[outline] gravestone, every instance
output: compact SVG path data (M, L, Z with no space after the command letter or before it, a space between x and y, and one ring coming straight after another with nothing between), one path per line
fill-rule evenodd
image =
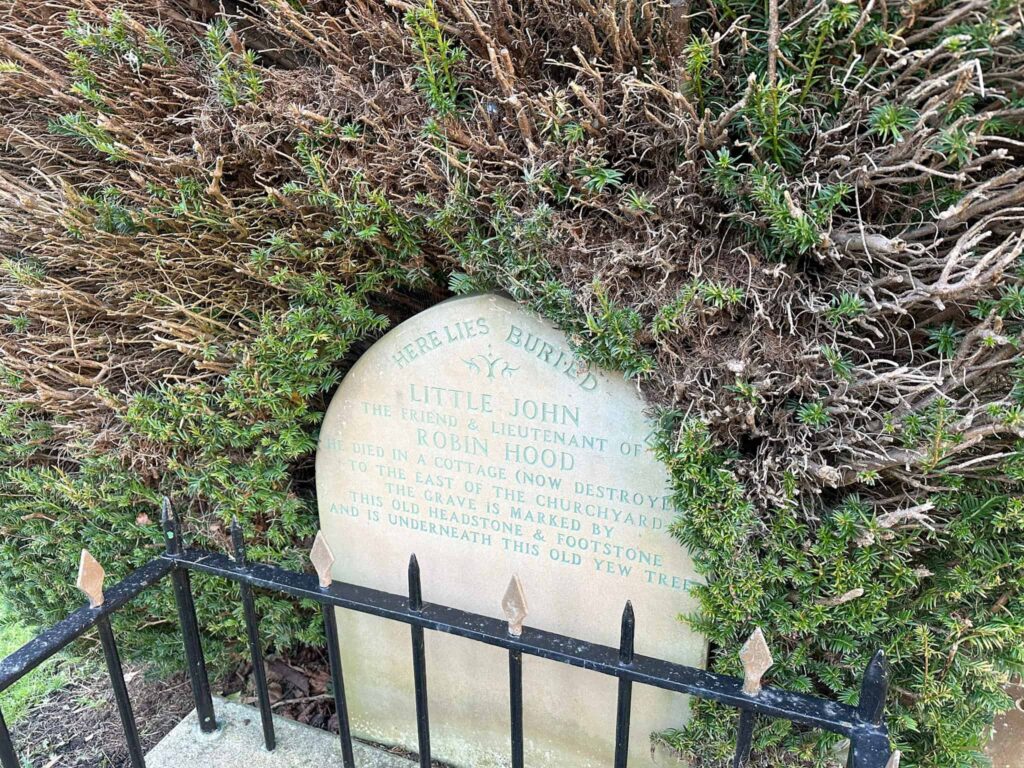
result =
M1024 679L1006 686L1005 691L1015 700L1012 708L995 718L992 740L987 749L987 753L992 762L992 768L1024 768Z
M501 601L512 576L520 578L529 608L526 625L617 647L621 612L627 599L633 602L637 623L636 652L703 667L707 643L677 619L697 606L689 591L697 578L689 556L667 530L673 518L666 470L648 448L651 427L636 389L620 375L586 368L576 360L564 333L508 299L492 294L446 300L396 327L363 354L343 380L330 405L321 432L316 471L321 527L336 557L333 578L405 595L408 557L415 552L420 565L424 599L491 616L501 616ZM428 630L425 643L433 756L466 768L509 765L508 667L506 651ZM617 682L612 678L525 655L523 675L526 764L574 768L612 764ZM410 638L407 625L339 610L340 641L352 726L357 735L381 743L417 749ZM683 725L689 715L687 697L634 686L630 766L652 765L650 733Z

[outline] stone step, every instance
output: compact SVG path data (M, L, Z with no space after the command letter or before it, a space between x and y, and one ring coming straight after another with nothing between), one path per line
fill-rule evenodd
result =
M146 756L147 768L338 768L343 764L338 736L279 716L273 717L278 744L273 752L268 752L264 746L259 711L252 707L215 697L214 704L216 715L221 727L216 733L209 735L199 733L197 714L194 710L155 746ZM357 742L353 745L357 768L415 768L416 762L375 747Z

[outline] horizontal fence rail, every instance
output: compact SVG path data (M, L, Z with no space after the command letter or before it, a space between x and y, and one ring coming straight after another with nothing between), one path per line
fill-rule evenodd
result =
M619 648L601 645L523 625L527 607L519 580L514 578L502 602L506 620L423 601L416 556L409 561L409 595L400 595L332 580L330 573L335 557L320 534L310 556L317 574L296 572L270 565L248 562L239 526L231 526L234 556L184 548L176 521L165 501L163 512L166 541L165 554L136 570L110 590L102 590L103 569L84 552L78 585L90 597L90 606L78 610L0 662L0 693L93 627L98 626L114 697L123 724L132 768L144 768L144 760L109 617L145 589L170 576L182 629L183 647L201 731L213 732L217 725L188 574L199 572L238 583L266 748L273 751L276 743L252 590L256 588L295 598L314 601L322 606L344 768L355 768L334 608L341 608L404 623L410 626L420 768L430 768L430 740L424 631L442 632L505 649L509 658L510 755L513 768L524 768L522 656L535 656L618 679L614 746L609 765L626 768L633 684L640 684L711 700L737 709L740 714L733 768L748 765L756 717L775 718L843 735L850 740L848 768L896 768L900 753L891 751L882 715L888 686L888 666L880 651L870 662L863 677L859 706L854 707L814 696L761 686L761 678L773 661L759 629L740 652L746 676L741 679L634 653L635 618L628 602L622 614ZM20 768L8 729L0 710L0 768Z
M24 676L87 632L103 617L110 616L147 588L160 581L174 568L174 562L160 558L151 562L134 571L122 581L105 592L105 601L97 608L86 606L70 614L67 618L43 632L0 662L0 692L4 691Z
M757 695L744 693L742 679L639 655L628 665L620 664L618 649L528 627L519 636L509 635L507 623L500 619L431 603L418 610L411 609L408 597L336 581L326 588L319 587L316 576L260 564L241 565L225 555L199 551L187 551L174 558L179 566L256 587L409 624L415 627L437 631L643 684L713 700L741 709L749 709L759 714L847 735L862 722L857 708L808 695L765 688Z

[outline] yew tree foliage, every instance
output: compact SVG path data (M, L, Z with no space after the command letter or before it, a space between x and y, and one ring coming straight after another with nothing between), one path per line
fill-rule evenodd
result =
M993 715L1010 704L1001 687L1024 668L1024 215L1024 37L1015 0L696 0L673 4L620 0L357 2L290 0L57 3L17 0L0 19L0 548L1 592L27 616L46 623L79 603L71 585L79 548L87 546L116 580L159 548L158 498L169 493L197 545L225 549L231 518L243 525L253 558L301 569L317 523L311 471L317 431L329 395L356 355L388 326L452 294L499 288L565 327L583 358L636 379L657 418L656 454L670 468L679 514L672 530L706 578L696 615L682 617L710 638L712 668L737 674L739 645L760 625L777 659L769 682L854 703L867 658L882 647L894 665L887 721L907 766L979 766ZM123 620L131 652L166 664L180 654L169 593L153 590ZM770 765L838 764L837 739L777 722L759 724L755 758ZM656 737L707 766L725 762L735 730L735 714L700 702L690 723ZM211 657L228 664L240 650L243 633L233 588L199 579L196 592ZM261 597L259 607L279 651L322 640L311 608Z

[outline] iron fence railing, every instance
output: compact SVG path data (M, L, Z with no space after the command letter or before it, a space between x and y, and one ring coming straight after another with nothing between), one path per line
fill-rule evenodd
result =
M866 667L857 707L799 693L761 686L760 678L772 661L759 631L744 648L745 680L634 653L635 620L628 602L623 613L619 648L604 646L518 624L517 617L503 620L423 601L416 556L409 561L409 595L399 595L330 580L329 570L333 557L320 537L312 555L317 575L248 562L238 525L232 526L233 556L183 548L179 527L165 500L162 518L167 539L165 552L104 592L100 565L84 552L78 583L91 601L0 662L0 693L96 625L133 768L144 768L144 757L109 617L147 588L170 576L177 605L189 675L201 731L213 732L217 726L190 581L193 570L239 583L266 749L274 750L276 741L252 588L317 602L321 606L337 711L344 768L355 768L335 613L338 607L410 625L417 720L419 766L429 768L431 759L424 630L443 632L508 650L509 664L510 720L509 748L512 768L524 766L522 656L534 656L618 678L618 695L613 768L627 766L632 685L641 684L720 702L741 712L732 768L741 768L749 762L756 716L779 719L839 734L850 740L848 768L896 768L900 753L891 752L883 714L888 685L887 661L879 650ZM0 710L0 768L21 768L11 737Z

